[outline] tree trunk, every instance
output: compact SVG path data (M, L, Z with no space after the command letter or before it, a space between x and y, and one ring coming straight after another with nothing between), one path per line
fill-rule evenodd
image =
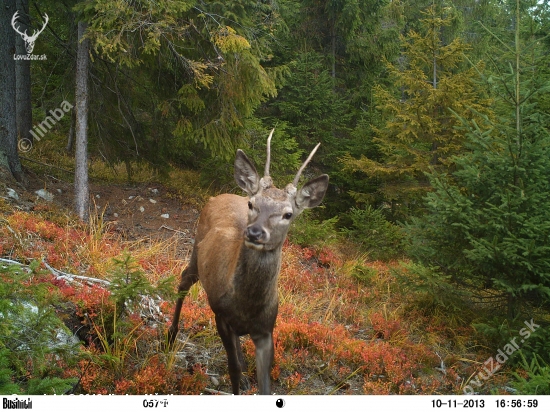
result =
M30 132L32 128L31 82L31 60L17 60L15 64L16 70L16 112L17 134L20 139L28 139L28 143L32 144L33 138ZM17 0L17 9L19 12L19 27L22 32L33 32L30 28L30 21L28 4L28 0ZM23 55L27 54L24 41L21 36L16 35L16 54Z
M89 54L89 40L83 38L87 26L86 22L78 22L78 45L77 52L75 106L76 125L75 154L75 204L76 212L81 220L87 220L89 216L89 193L88 170L87 141L88 101L88 76Z
M0 164L7 165L8 170L17 181L23 181L23 173L17 150L17 137L16 114L15 110L16 104L16 99L15 86L16 82L14 53L15 55L15 33L11 25L11 20L16 10L16 4L15 0L4 0L0 9L0 148Z
M71 120L69 132L67 138L66 153L71 154L73 150L74 145L75 125L76 122L75 117L75 111L72 111L71 116Z

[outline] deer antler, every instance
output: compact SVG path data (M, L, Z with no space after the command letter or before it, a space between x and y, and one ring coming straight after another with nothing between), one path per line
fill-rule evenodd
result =
M321 143L318 143L312 151L306 160L300 168L297 173L293 181L292 186L297 187L301 174L309 162L312 158L319 147Z
M269 176L270 160L270 149L271 139L273 135L274 131L274 128L273 128L269 135L267 142L267 157L266 161L265 170L264 176L268 177Z
M271 139L274 132L273 128L269 135L267 142L267 157L266 161L264 177L263 176L260 180L260 184L263 189L265 189L269 188L273 186L273 182L272 179L269 174L270 162L270 154L271 150L270 149Z

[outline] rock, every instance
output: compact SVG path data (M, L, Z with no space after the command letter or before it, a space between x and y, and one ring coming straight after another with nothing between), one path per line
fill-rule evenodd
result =
M139 210L141 210L139 211L143 213L145 210L143 206L140 206Z
M113 215L116 219L117 218L119 217L118 213L114 212L116 213L113 213Z
M19 197L17 193L14 189L8 188L7 189L6 187L8 196L16 200L19 200Z
M154 188L150 188L150 192L151 191L153 195L157 195L158 193L158 189Z
M163 214L159 216L162 218L168 219L169 218L169 214L165 213L167 214Z
M99 193L98 195L97 193L95 197L99 199L100 197Z
M149 201L154 204L158 203L157 202L156 200L150 198Z
M131 200L135 198L135 196L129 196L128 199Z
M44 343L51 349L69 349L70 346L75 346L80 343L79 339L70 332L61 322L57 325L53 326L47 325L45 330L35 330L34 325L39 317L40 316L38 307L31 303L32 302L22 301L23 309L20 314L17 315L17 319L11 320L21 326L22 330L32 330L36 336L40 336L45 339ZM21 344L16 350L22 350L29 351L30 348L27 343L32 341L24 338L21 342ZM8 312L7 314L8 318L14 316L13 313ZM34 334L32 339L35 339Z
M41 189L34 192L39 196L37 197L39 197L49 202L53 201L54 195L46 190L45 189Z

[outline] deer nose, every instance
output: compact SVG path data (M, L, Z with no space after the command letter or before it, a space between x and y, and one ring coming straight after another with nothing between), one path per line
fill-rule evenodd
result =
M256 225L253 225L248 227L246 231L246 235L249 241L253 242L257 242L264 239L266 235L266 232L261 227Z

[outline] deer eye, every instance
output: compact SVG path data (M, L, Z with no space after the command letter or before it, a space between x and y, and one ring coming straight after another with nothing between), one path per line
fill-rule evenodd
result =
M249 210L252 210L253 208L253 206L251 202L249 200L248 205Z
M291 219L292 215L292 213L286 213L283 215L283 219L287 220Z

